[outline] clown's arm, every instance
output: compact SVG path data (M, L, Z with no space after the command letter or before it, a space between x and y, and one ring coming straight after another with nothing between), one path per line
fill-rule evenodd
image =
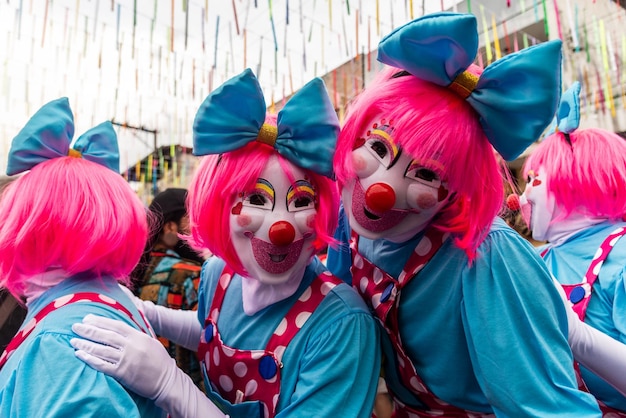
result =
M157 305L150 301L144 301L133 294L129 289L124 286L120 285L122 289L131 300L140 312L142 312L158 336L163 337L194 352L198 349L202 327L197 316L197 312L192 310L185 310L173 309Z
M554 280L555 285L559 291L565 305L568 317L568 341L575 359L584 366L606 381L626 397L626 345L581 321L578 316L571 307L563 289L559 282Z
M159 341L119 321L89 314L85 317L82 323L73 324L72 330L81 338L73 338L70 342L76 350L74 355L95 369L115 378L127 388L140 395L155 401L156 405L165 410L174 418L185 417L194 418L199 417L221 418L228 417L200 391L187 374L177 367L176 363Z

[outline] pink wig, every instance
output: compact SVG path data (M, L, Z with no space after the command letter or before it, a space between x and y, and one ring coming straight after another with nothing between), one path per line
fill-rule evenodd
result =
M522 172L526 177L531 169L536 171L541 167L546 175L546 187L549 194L553 195L558 206L563 211L560 217L564 218L575 211L587 216L619 220L626 214L626 141L616 134L602 129L590 128L573 131L569 136L571 143L566 140L565 134L558 132L544 139L527 159Z
M466 251L471 260L494 219L502 208L504 196L502 168L480 124L478 115L467 102L450 90L422 80L410 75L392 76L401 70L388 68L381 72L371 84L352 103L339 139L334 159L334 167L340 189L348 181L356 177L351 155L355 142L377 119L384 118L394 126L393 138L397 145L416 159L426 161L430 159L437 160L445 167L444 177L452 194L452 200L433 222L432 226L454 234L456 245ZM469 69L476 73L481 71L476 67Z
M291 164L276 152L273 148L258 142L253 142L240 149L225 154L204 157L197 170L188 189L187 207L190 220L190 244L196 248L207 248L214 254L221 258L239 274L247 274L230 239L230 211L239 195L253 189L256 182L272 155L277 156L283 170L289 178L293 178L290 168ZM309 177L317 195L315 224L316 238L313 244L315 251L319 251L327 245L333 243L332 236L337 225L338 195L336 187L330 179L308 170L303 170ZM276 116L268 116L265 122L275 124Z
M31 276L59 268L72 275L87 271L96 277L111 276L124 283L128 282L128 275L139 259L147 238L147 228L146 213L143 204L123 178L108 168L81 158L62 157L52 159L39 164L7 186L0 200L0 218L4 220L0 226L0 286L5 287L16 296L22 297L26 280Z

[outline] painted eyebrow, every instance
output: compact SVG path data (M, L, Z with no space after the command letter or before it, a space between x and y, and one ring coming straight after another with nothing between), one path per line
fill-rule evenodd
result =
M388 168L393 167L402 154L401 148L394 142L389 133L381 129L376 128L372 130L368 140L372 139L374 137L381 139L388 147L391 150L392 156L390 164Z
M433 159L429 159L425 161L415 159L410 162L405 171L405 175L410 170L415 167L421 167L425 168L434 172L441 178L444 172L444 166L438 161Z
M275 203L275 191L271 183L265 179L259 178L255 184L254 188L252 192L256 193L260 193L264 195L270 199L272 203L272 210L274 209Z
M311 183L305 180L298 180L289 188L286 199L288 205L293 198L301 193L304 193L311 196L315 196L315 191Z

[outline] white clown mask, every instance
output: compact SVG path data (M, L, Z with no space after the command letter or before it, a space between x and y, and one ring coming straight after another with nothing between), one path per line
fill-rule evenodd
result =
M314 221L316 214L315 204L316 196L312 184L302 170L290 164L293 184L287 176L276 157L272 156L256 183L253 189L244 194L232 204L230 219L231 239L240 259L250 278L267 285L277 285L289 283L289 287L297 287L314 252L312 245L315 238Z
M548 193L545 173L540 167L536 172L532 170L528 171L527 183L524 191L520 198L520 207L522 218L531 231L532 236L535 240L542 241L548 240L549 233L552 221L554 217L556 207L554 197Z
M449 201L449 192L446 184L441 178L443 171L441 164L434 160L424 161L414 160L412 156L398 148L392 138L393 128L382 120L380 125L376 123L360 139L352 153L353 163L357 178L346 183L342 191L342 198L351 228L360 235L370 239L384 239L399 243L406 241L425 228L432 219Z

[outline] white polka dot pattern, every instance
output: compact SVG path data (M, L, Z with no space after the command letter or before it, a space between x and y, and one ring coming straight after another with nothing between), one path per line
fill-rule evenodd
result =
M577 284L566 284L562 285L568 299L572 303L572 307L582 321L585 318L587 306L592 295L593 286L600 272L604 262L619 239L626 235L626 229L621 226L609 234L596 251L582 281Z
M40 322L50 313L62 307L73 303L88 302L104 304L124 313L137 325L140 330L149 335L154 336L151 328L142 316L143 322L143 326L138 323L130 311L115 300L107 296L92 292L82 292L62 296L54 300L45 306L30 319L18 332L10 342L3 353L0 356L0 368L2 368L11 355L28 337Z
M450 235L431 229L427 230L396 280L359 254L358 249L358 236L353 233L350 246L352 254L353 263L351 271L353 276L353 283L358 283L357 290L374 311L377 318L383 325L395 348L397 367L403 385L417 396L428 408L427 410L418 410L408 407L396 399L397 407L393 417L400 418L416 418L440 416L455 417L466 417L472 414L482 417L493 417L493 415L485 415L465 410L448 404L435 396L427 387L420 378L410 360L404 351L397 326L397 301L402 288L416 276L438 250Z
M211 341L205 341L205 331L203 331L200 345L198 351L205 371L210 381L217 382L217 389L223 398L232 403L258 400L264 409L266 418L274 417L280 397L280 375L282 366L282 358L291 340L306 324L326 295L342 281L327 273L320 275L298 299L286 315L279 323L264 350L241 350L228 346L222 341L216 325L222 303L233 273L226 268L221 276L213 298L210 317L205 323L205 330L212 326L213 331Z

